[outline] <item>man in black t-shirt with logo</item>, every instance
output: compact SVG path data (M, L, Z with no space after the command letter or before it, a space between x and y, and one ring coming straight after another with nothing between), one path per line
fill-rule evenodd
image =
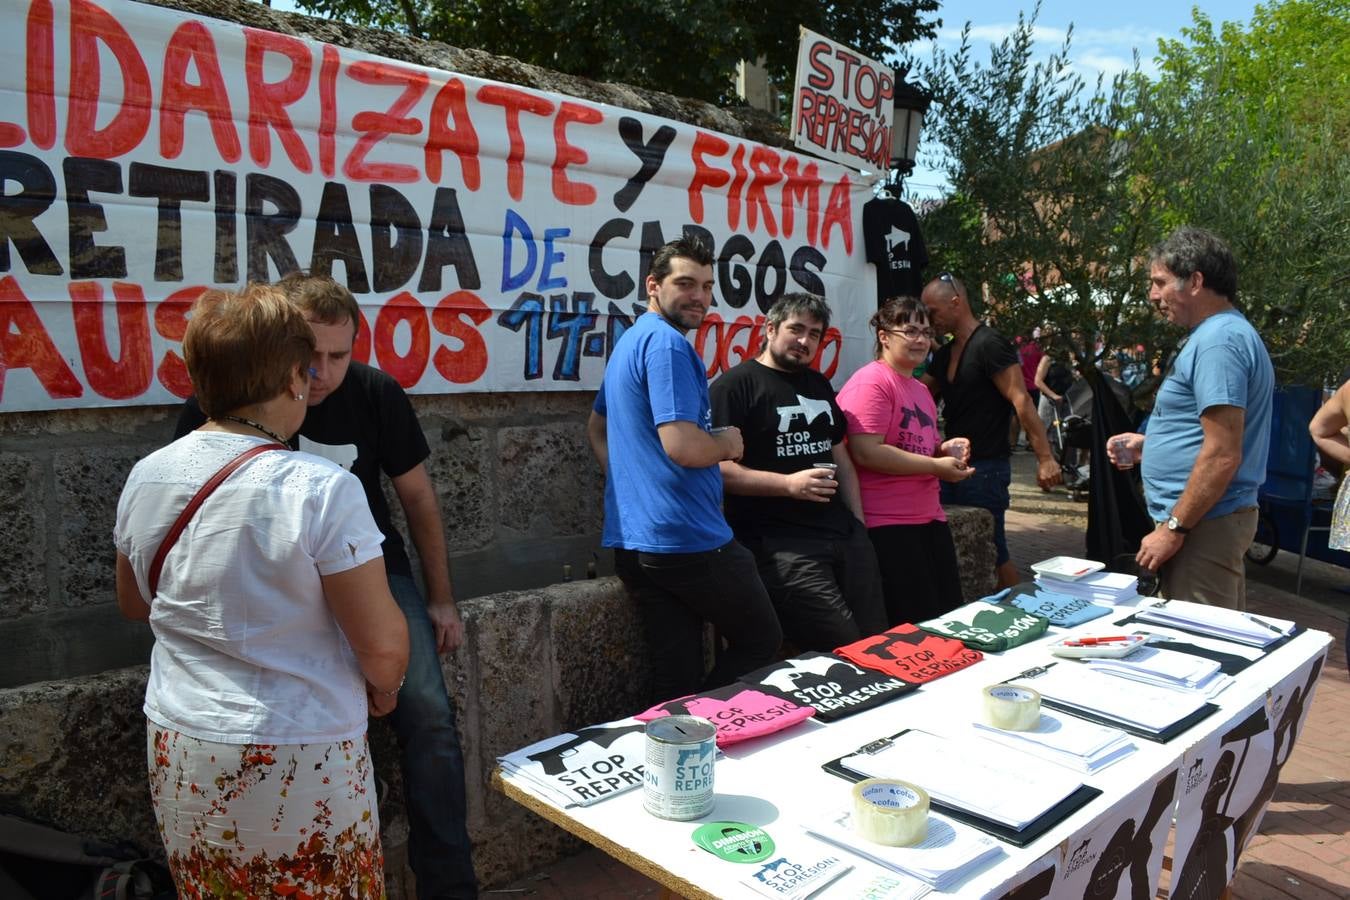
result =
M362 483L371 512L384 537L383 553L390 589L409 623L410 662L390 721L399 741L410 831L409 858L416 877L418 898L477 898L477 884L466 825L464 768L453 704L446 688L438 654L455 650L463 642L464 628L452 594L444 529L434 488L424 463L431 453L406 392L390 375L351 359L360 320L359 306L350 292L331 278L293 274L278 284L304 313L316 337L305 422L293 440L299 450L324 457L355 474ZM381 483L381 472L390 478L417 549L428 597L423 603L400 532L394 525ZM207 421L192 397L180 412L175 438Z
M768 311L761 353L721 376L710 388L714 426L738 426L745 444L740 461L722 461L726 517L738 540L754 553L761 578L778 613L786 636L800 650L829 650L886 629L880 580L872 546L864 526L857 477L843 441L847 428L830 382L811 366L831 316L824 299L807 293L786 294Z
M1011 474L1010 415L1015 413L1038 460L1037 483L1046 490L1062 481L1060 469L1051 452L1044 428L1027 392L1018 353L1010 340L974 317L964 283L946 271L926 285L921 296L935 330L953 335L953 339L938 349L922 378L936 399L942 401L945 438L965 437L971 441L970 462L975 473L960 483L941 483L941 503L989 509L993 517L997 583L1000 588L1015 585L1023 580L1009 556L1004 526L1004 513L1008 509Z

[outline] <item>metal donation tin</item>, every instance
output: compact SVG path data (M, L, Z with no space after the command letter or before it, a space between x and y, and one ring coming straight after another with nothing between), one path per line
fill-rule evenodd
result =
M644 775L644 806L652 815L673 820L690 820L702 817L712 810L714 798L714 764L716 752L716 728L709 720L695 716L682 715L657 718L647 723Z

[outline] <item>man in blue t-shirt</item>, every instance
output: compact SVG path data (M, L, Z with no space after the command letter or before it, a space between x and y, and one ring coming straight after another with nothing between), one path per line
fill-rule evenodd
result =
M1136 559L1141 566L1159 572L1162 596L1239 609L1245 608L1244 554L1256 530L1258 490L1265 478L1270 431L1274 377L1271 361L1258 333L1234 306L1237 290L1236 266L1228 246L1211 231L1184 226L1156 247L1151 254L1150 298L1169 321L1191 331L1158 392L1146 435L1128 432L1108 438L1107 455L1118 468L1128 468L1140 460L1148 511L1158 527L1143 539Z
M711 430L711 411L704 365L683 335L701 323L712 300L713 256L705 245L686 236L658 249L645 284L649 309L623 335L614 348L588 424L589 441L606 475L603 545L615 548L616 571L639 610L649 652L655 700L662 701L726 683L773 660L782 639L780 624L757 573L753 556L735 540L722 512L721 461L739 459L744 449L738 428ZM727 645L706 677L703 673L702 635L705 621L711 621Z

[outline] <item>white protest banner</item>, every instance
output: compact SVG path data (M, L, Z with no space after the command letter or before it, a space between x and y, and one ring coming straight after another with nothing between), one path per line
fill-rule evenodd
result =
M889 167L895 79L893 70L821 35L802 28L793 96L791 134L797 148L851 167L874 173L885 173Z
M1157 893L1178 783L1178 769L1175 762L1130 791L1128 795L1018 875L1014 887L999 894L1002 900L1041 900L1052 897L1117 898L1152 897Z
M1175 825L1174 860L1170 897L1189 899L1218 896L1232 880L1241 852L1256 833L1279 780L1280 770L1291 754L1311 704L1312 695L1327 657L1325 652L1299 667L1241 714L1230 729L1190 748L1184 757L1179 793L1184 799Z
M191 390L180 352L188 307L205 288L271 280L297 268L334 276L354 292L365 316L353 356L385 370L412 392L595 389L615 340L646 304L642 283L654 249L684 231L701 236L717 255L715 304L703 325L689 336L712 377L757 351L763 312L784 292L806 290L825 295L836 315L816 365L838 383L870 357L865 321L874 307L857 227L869 185L848 169L693 126L569 97L462 76L290 36L123 0L0 0L0 57L10 61L0 72L0 412L176 402Z

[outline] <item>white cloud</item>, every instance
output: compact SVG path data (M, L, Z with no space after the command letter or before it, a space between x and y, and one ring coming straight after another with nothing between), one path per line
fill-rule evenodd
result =
M1072 59L1072 67L1077 72L1090 84L1094 82L1100 73L1109 82L1117 73L1131 70L1133 66L1133 58L1107 53L1085 53L1075 55ZM1141 59L1141 70L1144 63Z
M1091 83L1100 72L1108 79L1118 73L1132 69L1134 50L1139 52L1141 70L1146 74L1156 74L1152 59L1156 52L1157 42L1164 34L1158 30L1140 26L1122 26L1113 28L1093 28L1075 29L1069 55L1072 68ZM972 26L970 36L975 60L987 62L987 46L1000 42L1016 28L1015 20ZM920 61L930 60L935 47L950 51L959 45L962 27L943 27L935 39L912 43L906 48L913 58ZM1033 60L1042 61L1062 46L1067 33L1067 28L1037 24L1033 28L1034 45Z

